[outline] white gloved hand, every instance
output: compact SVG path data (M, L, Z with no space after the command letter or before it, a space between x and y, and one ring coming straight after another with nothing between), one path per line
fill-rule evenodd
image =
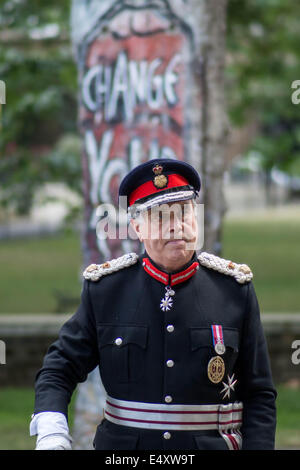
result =
M71 443L70 439L64 435L62 434L51 434L37 439L37 442L35 450L72 450Z
M72 450L71 444L72 440L71 436L69 434L69 430L66 417L63 413L57 412L41 412L33 416L30 425L30 436L37 435L37 441L35 450Z

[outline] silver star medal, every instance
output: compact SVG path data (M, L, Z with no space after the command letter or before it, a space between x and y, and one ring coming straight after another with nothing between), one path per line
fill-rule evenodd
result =
M173 301L172 297L175 295L175 291L171 289L171 287L170 286L166 286L166 288L165 297L162 299L161 300L160 306L161 310L166 311L170 310L170 309L173 305Z
M221 383L225 386L224 387L220 393L224 393L223 399L225 399L227 395L229 399L230 397L230 393L231 391L235 391L234 389L235 385L237 382L237 380L234 380L234 373L230 378L227 374L228 384L227 384L224 382Z

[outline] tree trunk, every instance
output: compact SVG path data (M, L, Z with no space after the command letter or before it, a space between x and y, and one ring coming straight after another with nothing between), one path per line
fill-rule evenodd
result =
M226 0L116 0L73 0L71 17L73 46L78 66L79 84L79 126L83 143L83 186L85 202L85 230L83 236L83 252L84 264L96 263L118 256L128 251L140 251L135 241L118 237L111 239L99 239L96 235L99 215L97 209L101 203L117 203L117 189L122 178L133 167L149 159L168 157L190 162L202 176L202 201L206 207L204 249L218 253L220 248L220 233L224 204L222 185L225 162L225 141L227 126L224 104L224 90L225 24ZM101 413L95 417L93 409L88 413L89 406L99 398L94 371L86 383L81 385L78 392L77 413L74 432L75 448L87 448L86 440L80 436L80 421L91 422L90 429L95 427ZM122 221L118 220L118 234L122 226Z
M226 166L226 143L228 132L228 124L225 106L224 79L225 51L226 11L226 0L214 0L205 2L205 21L203 21L203 33L206 39L203 44L202 52L203 62L203 95L204 99L203 108L203 155L201 171L203 180L203 198L205 214L205 228L204 232L205 250L221 255L221 239L222 219L226 209L223 191L223 179Z

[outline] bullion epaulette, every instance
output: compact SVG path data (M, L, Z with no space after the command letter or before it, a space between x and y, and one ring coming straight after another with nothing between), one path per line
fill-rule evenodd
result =
M83 275L85 279L93 281L98 281L102 276L110 274L119 270L130 266L136 263L138 259L138 255L135 253L129 253L117 258L105 262L101 264L91 264L84 270Z
M221 273L235 277L236 281L242 284L246 282L250 282L254 275L248 265L235 263L229 260L224 259L212 254L206 252L202 252L198 257L200 264L204 266L215 270Z

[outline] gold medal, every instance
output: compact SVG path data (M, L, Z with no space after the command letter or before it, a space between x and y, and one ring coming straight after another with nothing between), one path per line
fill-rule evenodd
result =
M223 359L219 356L215 356L210 359L210 360L207 367L208 375L209 380L214 383L218 383L221 382L224 376L225 372L225 364Z

